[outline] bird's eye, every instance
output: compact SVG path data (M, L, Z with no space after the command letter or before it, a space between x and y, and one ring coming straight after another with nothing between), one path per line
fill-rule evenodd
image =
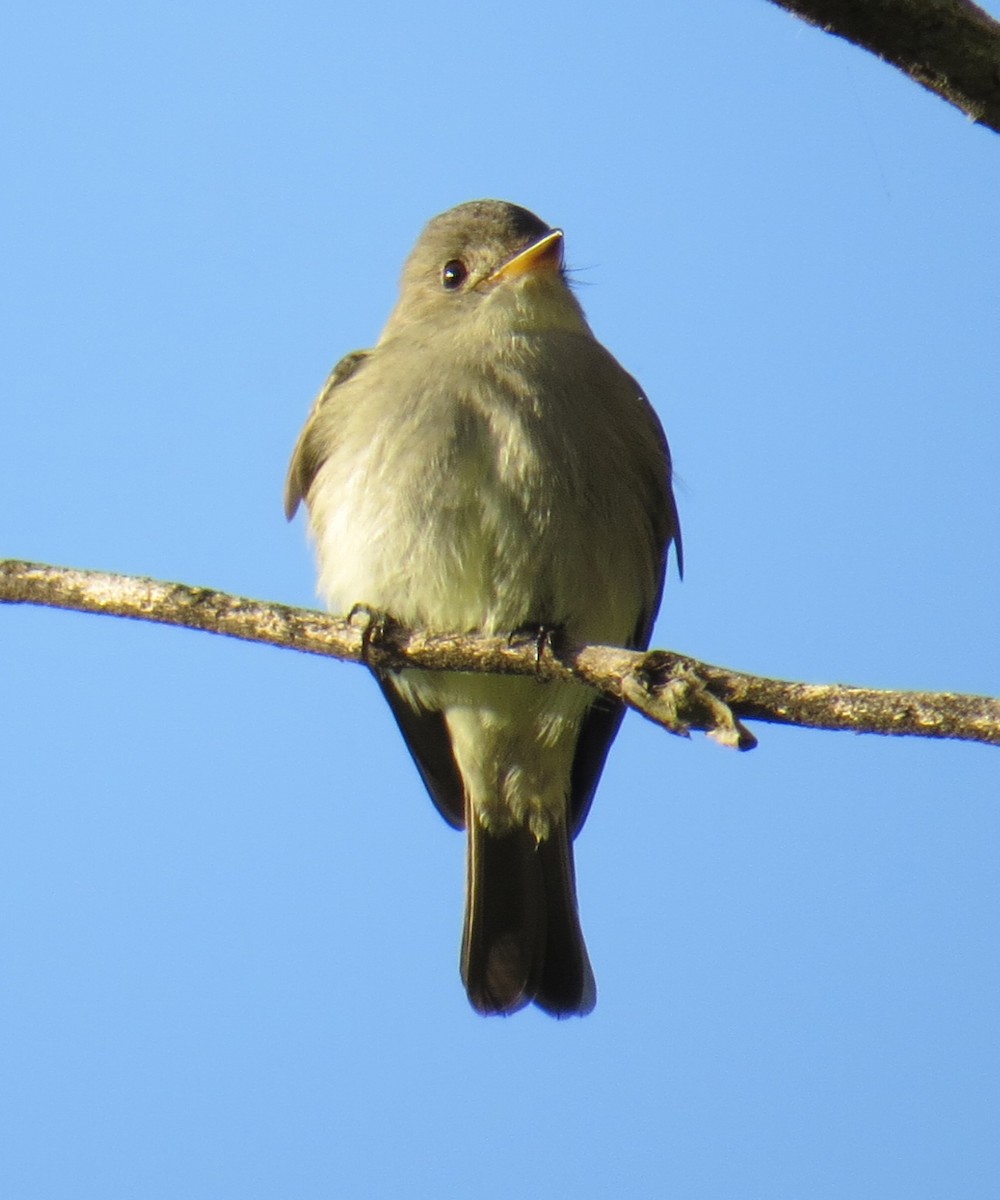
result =
M468 272L464 263L459 260L451 260L443 266L441 278L443 287L447 290L457 290L466 279Z

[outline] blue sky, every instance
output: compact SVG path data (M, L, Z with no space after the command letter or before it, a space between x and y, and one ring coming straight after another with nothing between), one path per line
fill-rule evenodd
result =
M654 642L736 668L805 680L996 694L1000 677L997 459L1000 140L872 58L760 2L459 5L97 3L9 10L0 30L3 401L0 405L0 554L192 582L291 603L316 603L305 531L280 513L284 466L314 393L337 357L375 339L393 301L400 263L426 218L464 199L499 195L561 226L594 330L646 387L670 435L679 477L688 577L670 578ZM627 720L577 850L582 915L600 991L593 1016L559 1024L534 1011L487 1022L469 1010L457 974L464 846L434 813L372 683L359 669L185 632L62 612L0 610L3 835L0 839L0 1186L7 1197L504 1197L977 1198L992 1194L1000 1163L999 753L994 749L756 727L762 745L744 756Z

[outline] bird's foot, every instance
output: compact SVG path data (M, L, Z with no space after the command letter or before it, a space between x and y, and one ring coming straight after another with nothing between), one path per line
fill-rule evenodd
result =
M386 611L378 609L364 603L356 603L351 609L347 618L352 625L361 624L361 660L367 665L371 665L371 652L373 648L377 649L381 643L389 639L391 634L402 627L399 622Z
M535 623L527 622L511 632L508 638L508 645L513 646L522 645L529 642L534 644L536 664L540 664L547 648L557 658L565 635L565 627L560 624L541 622Z

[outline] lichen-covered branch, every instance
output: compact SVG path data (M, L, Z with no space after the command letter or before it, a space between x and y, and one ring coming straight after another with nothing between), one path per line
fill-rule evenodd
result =
M11 560L0 560L0 603L27 603L171 624L394 670L412 666L424 669L534 675L541 679L578 679L624 702L676 734L701 729L725 744L749 750L757 741L742 723L747 720L891 735L958 738L1000 745L1000 699L945 693L900 692L780 681L731 671L664 650L641 652L603 646L567 644L557 636L542 639L440 634L402 628L382 615L363 612L348 619L181 584Z
M917 82L956 106L978 123L1000 133L1000 23L970 0L771 0L810 23L861 46L899 68Z

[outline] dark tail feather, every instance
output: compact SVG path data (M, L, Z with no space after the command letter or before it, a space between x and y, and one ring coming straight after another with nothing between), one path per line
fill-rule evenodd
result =
M518 829L497 838L472 817L468 832L467 900L462 955L462 975L472 1006L484 1014L510 1014L532 1001L554 1016L585 1014L594 1007L596 991L577 912L571 845L564 825L552 830L550 836L538 844L529 829Z
M534 1003L554 1016L584 1015L592 1011L596 1002L596 987L578 915L572 843L563 825L536 847L536 858L541 869L547 918L545 950Z

